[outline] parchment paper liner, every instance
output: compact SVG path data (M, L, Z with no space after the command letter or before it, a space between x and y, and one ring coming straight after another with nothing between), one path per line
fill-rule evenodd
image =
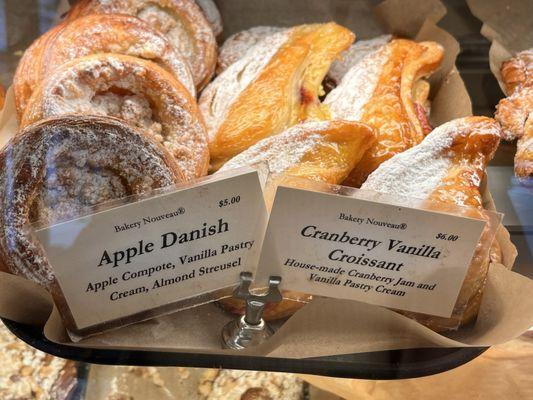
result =
M381 307L350 301L320 298L307 305L286 321L269 341L255 348L243 351L238 354L299 358L405 348L486 346L508 341L528 329L533 324L533 297L524 295L533 291L533 281L509 270L516 256L516 249L510 241L508 232L501 226L497 237L503 253L503 264L491 265L479 316L475 324L445 336L434 332L403 316ZM320 0L287 2L280 0L272 0L261 10L261 4L244 0L225 0L219 4L226 21L226 36L236 30L259 24L284 25L333 19L355 30L360 38L375 36L380 33L375 21L380 21L386 27L385 31L422 40L436 40L445 47L446 53L442 69L431 78L433 98L431 120L435 126L454 118L471 115L471 104L465 87L454 65L459 46L453 37L434 24L446 13L443 5L437 1L396 0L384 2L374 9L376 20L369 18L370 12L361 8L361 3L354 3L354 8L346 9L339 0L339 7L327 6ZM236 350L220 350L220 330L232 317L213 304L203 306L122 328L86 339L75 345L83 347L219 354L237 354ZM49 295L37 285L16 276L0 273L0 316L17 321L44 326L44 334L54 342L71 344ZM13 112L12 96L8 95L5 111L0 118L0 140L12 132ZM482 189L486 208L496 208L485 185ZM227 15L247 15L231 19ZM298 13L285 11L297 7Z
M510 58L516 53L533 47L533 3L529 1L517 0L467 0L468 5L474 15L484 23L481 30L482 35L492 42L489 54L489 61L491 70L498 81L502 90L505 93L504 85L501 78L500 69L502 62Z

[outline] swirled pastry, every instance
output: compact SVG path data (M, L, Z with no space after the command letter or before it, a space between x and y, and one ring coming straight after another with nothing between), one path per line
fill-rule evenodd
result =
M312 121L296 125L277 135L263 139L226 163L219 171L226 171L236 168L262 163L266 164L276 183L291 181L289 177L294 176L331 184L341 183L376 139L372 130L369 126L357 122L336 120L337 121ZM264 311L263 317L268 320L283 318L291 315L305 304L301 301L310 299L308 295L295 292L283 292L286 299L278 303L268 304ZM244 313L244 302L230 298L221 300L220 304L230 312L240 314ZM273 193L267 193L267 204L273 200L268 197ZM294 301L288 299L301 300Z
M30 50L30 57L23 57L14 78L14 85L18 109L24 109L36 85L60 66L73 59L93 54L106 53L123 54L151 60L171 73L187 88L194 98L195 88L192 76L187 62L180 53L171 46L164 36L139 19L131 16L110 14L100 14L78 18L50 33L50 38L45 39L38 57ZM31 62L31 66L24 65Z
M222 34L223 30L223 23L222 18L218 9L216 5L213 0L195 0L197 4L201 9L205 17L209 23L214 34L217 37Z
M28 127L12 139L0 153L0 198L2 202L0 217L0 257L7 271L33 280L46 287L50 287L54 280L53 272L41 246L33 234L29 224L38 221L48 224L62 220L70 219L91 211L100 203L142 193L183 181L184 177L179 166L165 148L121 121L113 118L75 115L44 120Z
M346 185L358 187L364 182L368 175L384 161L421 142L430 129L426 116L425 105L429 91L429 84L421 78L430 74L439 66L443 56L443 49L439 44L432 42L415 42L403 39L395 39L367 57L352 68L344 77L340 85L328 94L324 102L329 108L333 118L361 121L375 127L378 136L377 140L365 155L358 166L345 182Z
M205 128L194 99L190 95L183 85L167 72L152 62L129 56L103 53L75 59L63 65L57 69L37 87L29 102L21 123L23 127L40 119L68 114L95 115L105 115L119 118L141 129L141 131L164 145L176 159L188 180L206 174L209 161L209 155Z
M220 47L216 70L216 74L220 74L232 64L241 59L247 53L249 49L255 46L269 36L291 28L286 28L271 26L257 26L249 29L238 32L232 35L224 41L223 45Z
M483 216L482 197L479 188L488 162L493 156L499 144L501 133L500 127L495 120L485 117L467 117L448 122L435 129L418 145L401 153L382 163L368 178L361 188L398 196L423 199L426 208L442 211L447 211L446 205L470 207L462 210L465 217L479 218ZM490 257L485 253L488 229L485 229L472 259L460 292L451 318L446 318L403 312L436 331L456 328L459 323L465 324L474 319L478 311Z
M48 45L61 30L64 24L59 24L48 31L36 39L25 51L18 65L13 78L13 90L17 115L19 122L22 117L28 101L35 87L39 84L42 77L39 72L41 67L41 60L43 60L43 54Z
M225 162L237 154L264 138L281 132L294 124L310 119L327 119L328 114L321 106L317 96L321 91L321 83L332 61L353 42L354 36L350 31L334 23L299 26L270 36L250 50L245 57L233 64L213 81L202 93L199 105L207 124L213 170L217 169Z
M503 138L507 140L512 140L517 139L517 151L515 155L514 168L516 176L520 178L533 178L533 48L517 54L515 57L507 61L502 64L501 72L502 78L505 84L508 97L501 100L497 106L495 117L500 123L503 129Z
M164 34L169 41L188 61L197 89L201 89L210 81L215 69L217 53L216 40L210 25L199 7L194 0L162 0L155 2L151 0L81 0L70 10L67 19L71 20L87 14L125 14L135 16L145 21L153 28Z

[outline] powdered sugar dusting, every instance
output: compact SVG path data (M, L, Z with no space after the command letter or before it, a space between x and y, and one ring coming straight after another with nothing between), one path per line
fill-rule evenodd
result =
M208 161L207 139L205 129L197 114L193 99L185 95L173 81L168 80L166 75L154 65L131 57L102 54L79 59L65 65L47 80L43 85L43 92L38 110L34 106L29 109L25 118L36 119L67 114L92 114L118 117L137 127L167 147L182 167L188 180L205 174ZM120 94L115 93L118 88Z
M245 56L250 49L267 37L288 29L288 28L275 27L271 26L257 26L246 30L235 33L228 38L220 48L217 67L217 73L220 74L232 64Z
M237 99L242 91L252 82L256 79L278 50L287 40L290 31L283 31L268 37L263 40L255 46L241 59L233 64L206 87L201 96L199 102L199 106L206 123L209 137L213 138L231 106Z
M361 188L390 194L415 198L427 198L439 185L448 172L457 155L452 147L456 140L467 140L470 135L480 135L477 140L482 141L481 134L499 139L501 130L495 121L484 117L467 117L450 121L433 130L421 143L399 154L384 162L369 176ZM497 145L493 148L488 148L486 156L490 158ZM481 150L470 150L477 151L481 157ZM481 182L473 182L477 185ZM473 175L471 179L476 179Z
M390 50L390 46L382 46L380 49L367 56L348 71L338 86L328 94L324 102L329 108L333 119L341 119L354 121L358 121L362 118L363 109L370 99L377 85L383 66L388 61Z
M92 210L92 207L102 202L130 195L143 193L149 190L170 185L180 181L182 177L177 165L164 149L117 120L105 118L76 116L50 120L31 126L13 139L0 154L0 197L3 202L0 215L0 256L10 270L46 286L52 283L54 276L39 242L35 239L28 224L40 219L42 223L51 223L68 218L72 218Z
M196 2L201 9L203 13L208 21L212 29L215 36L220 35L223 31L223 24L221 16L219 11L216 5L213 0L196 0Z
M311 151L323 142L323 136L319 133L330 126L330 121L313 121L296 125L277 135L265 138L230 160L218 171L220 172L261 163L266 163L270 172L274 174L282 173L299 162L307 153Z
M392 39L392 35L382 35L371 39L365 40L359 40L355 43L347 50L340 55L340 59L333 62L327 75L337 84L339 84L348 71L368 56L374 53L387 43Z

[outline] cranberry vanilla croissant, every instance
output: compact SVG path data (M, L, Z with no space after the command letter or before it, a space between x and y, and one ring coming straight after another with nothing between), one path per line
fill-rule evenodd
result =
M501 132L500 126L495 120L485 117L466 117L448 122L435 129L418 145L383 162L368 178L361 188L393 195L424 200L425 208L440 211L447 211L447 205L456 206L466 206L462 215L473 218L482 217L483 211L480 186L487 164L493 156L500 142ZM456 328L459 323L464 324L474 319L478 311L490 257L484 251L488 246L482 241L487 240L488 229L485 230L476 249L459 295L451 318L446 318L403 312L436 331Z
M350 31L334 23L298 26L269 36L247 52L246 56L233 64L214 80L203 92L198 105L205 119L208 130L212 169L216 170L228 160L264 138L280 133L294 124L310 119L320 120L329 118L327 111L321 106L318 97L321 92L321 83L329 68L332 61L354 41L354 35Z
M375 138L372 128L364 124L356 122L336 120L337 121L312 121L296 125L277 135L271 136L260 141L226 163L219 171L224 171L265 162L274 178L273 188L280 182L288 183L291 176L309 179L314 181L335 184L342 182L374 142ZM266 305L264 317L269 320L282 318L290 315L302 307L303 303L289 300L284 300L279 303ZM233 299L224 299L220 303L231 312L240 313L244 311L243 302ZM306 300L309 296L302 293L290 292L285 292L284 297L294 299ZM273 199L267 198L268 207Z
M425 135L431 130L427 118L428 111L426 102L429 92L429 83L422 79L436 70L440 64L443 56L443 48L435 42L416 42L403 39L395 39L373 52L358 63L344 76L339 86L329 93L324 102L329 108L333 119L343 119L359 121L371 125L376 129L377 139L373 146L365 155L358 166L343 184L359 187L371 172L375 170L381 163L395 155L421 142Z

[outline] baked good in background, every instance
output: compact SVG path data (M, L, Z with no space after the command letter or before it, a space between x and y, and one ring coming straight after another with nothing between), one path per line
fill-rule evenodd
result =
M180 53L171 46L164 36L139 19L131 16L111 14L103 15L91 15L77 19L53 29L44 35L50 37L37 40L27 51L20 61L13 80L15 99L18 115L20 119L33 91L38 84L60 66L73 59L93 54L108 53L120 54L133 56L152 61L174 75L189 91L194 98L196 91L188 63Z
M327 95L324 104L328 106L333 119L354 120L369 124L376 129L377 139L373 146L362 159L359 165L343 184L349 186L360 187L370 173L376 169L381 163L395 155L421 142L426 134L431 130L428 120L429 111L427 101L429 93L429 83L423 79L438 68L443 58L443 48L435 42L416 42L404 39L394 39L366 57L351 69L343 78L341 83Z
M212 170L217 170L228 160L262 139L282 132L289 127L305 120L327 119L329 115L320 103L318 97L322 90L321 83L333 60L354 41L354 33L334 23L321 24L301 25L268 37L255 46L241 59L232 65L207 86L200 97L199 106L205 120L208 131Z
M68 114L89 115L105 115L119 118L138 128L144 133L165 146L174 157L187 180L202 176L207 173L209 154L205 127L195 101L184 86L169 73L154 63L130 56L103 53L75 59L59 67L37 87L29 101L21 122L21 128L42 119Z
M78 383L76 362L55 357L35 349L16 337L0 322L0 351L2 359L0 366L0 398L4 400L64 400L71 399Z
M195 84L198 90L204 87L210 80L215 70L217 54L217 48L215 36L208 21L194 0L162 0L155 2L148 0L80 0L69 11L66 18L70 21L81 16L91 14L125 14L137 17L145 21L153 28L163 33L169 41L185 58L189 63Z
M464 217L480 218L483 214L482 198L480 188L487 164L492 158L499 144L502 131L498 123L493 119L486 117L465 117L448 122L435 129L419 144L383 162L368 178L360 188L392 195L424 200L421 204L424 208L447 212L446 205L452 205L449 211L457 214L456 206L466 206L461 211ZM479 309L481 299L490 257L483 250L486 246L488 228L486 228L475 251L458 297L452 316L447 318L408 312L401 312L434 330L441 331L455 328L460 324L466 324L475 318Z
M533 178L533 48L521 52L506 62L502 63L501 74L508 97L500 101L496 108L495 118L499 121L502 126L504 140L517 140L517 149L514 161L514 170L517 177L525 179Z
M267 37L291 28L287 28L272 26L258 26L238 32L232 35L226 39L220 48L218 58L216 70L217 76L225 70L231 65L246 55L249 49L256 45Z
M58 221L70 219L95 211L95 206L112 200L140 194L181 182L185 179L181 168L165 148L120 120L106 117L74 115L44 120L29 126L12 139L0 153L0 198L2 202L0 217L0 270L23 276L50 289L55 282L54 275L40 243L34 236L30 224L37 222L48 225Z
M197 5L200 7L205 17L209 23L213 32L215 37L219 37L223 31L223 23L222 18L218 9L218 8L213 0L195 0Z
M198 392L202 400L215 400L219 399L230 400L271 400L275 399L292 400L303 400L304 396L304 382L295 375L283 373L255 371L223 370L218 370L213 369L206 370L200 382Z
M270 190L282 181L287 184L291 177L300 177L323 183L338 184L344 180L374 142L375 136L372 128L361 123L350 121L335 120L337 121L312 121L299 124L288 129L283 133L265 138L230 160L219 170L220 172L261 163L265 163L273 177ZM286 298L278 303L267 304L263 314L264 320L273 320L283 318L291 315L305 304L303 301L308 301L311 297L303 293L284 291L282 295ZM220 300L220 304L230 312L243 315L245 306L244 301L232 298ZM272 206L274 192L267 189L265 195L268 208Z
M5 90L1 84L0 86L0 110L3 109L5 102Z

